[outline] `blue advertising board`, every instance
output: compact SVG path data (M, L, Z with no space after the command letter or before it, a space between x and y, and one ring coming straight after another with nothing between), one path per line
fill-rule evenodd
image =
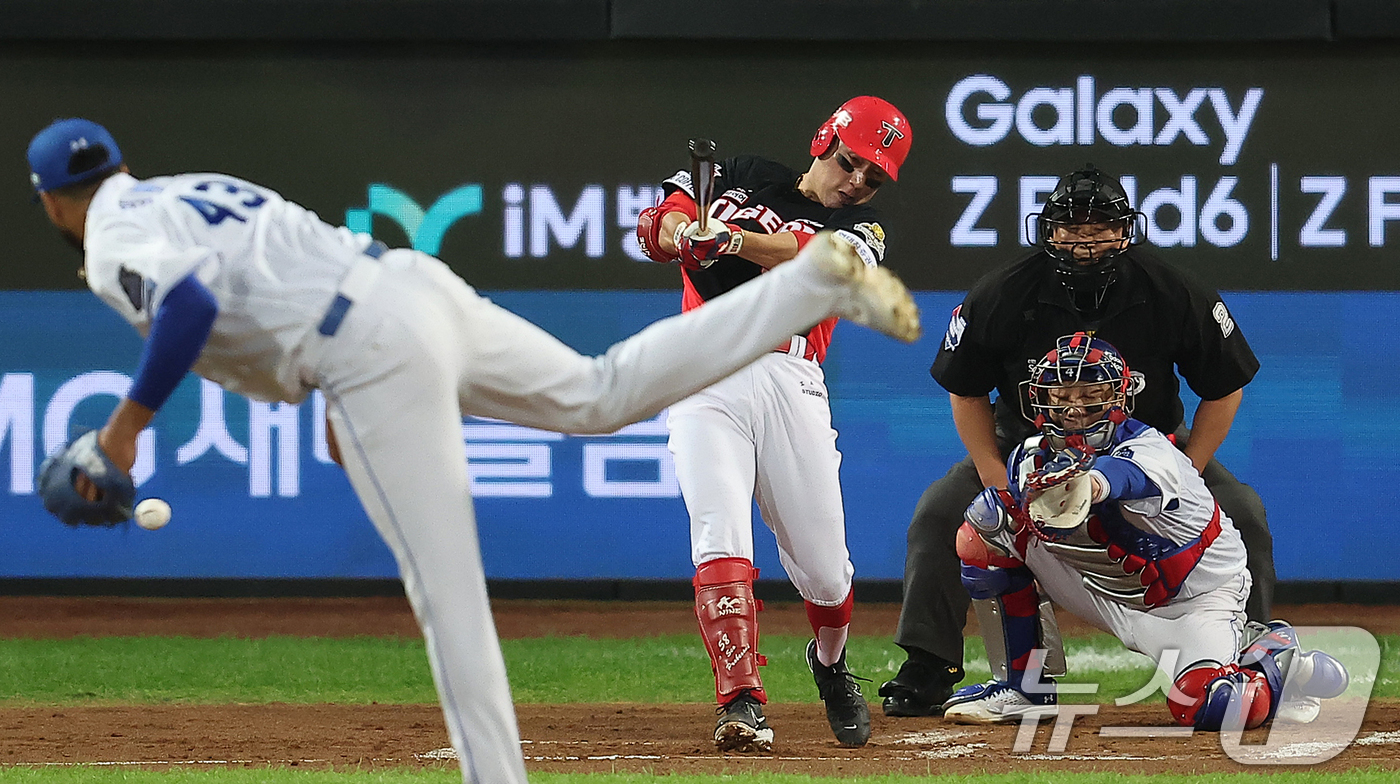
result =
M140 495L166 498L174 508L173 522L161 531L68 529L43 512L32 477L42 457L85 428L99 427L129 382L141 346L137 335L88 292L0 292L0 518L0 577L390 578L396 567L326 450L320 397L296 406L250 402L192 376L186 379L141 442ZM1291 580L1398 580L1400 567L1381 542L1389 542L1394 508L1400 507L1400 465L1392 446L1400 440L1400 397L1392 359L1400 350L1400 292L1250 292L1225 295L1263 366L1218 457L1264 497L1274 535L1279 577ZM607 436L576 437L470 418L463 425L488 577L498 579L687 579L690 573L687 518L668 454L664 414ZM908 517L924 487L964 454L949 418L947 397L926 373L958 292L927 292L918 295L929 335L910 347L843 324L825 365L841 452L849 546L859 579L898 579L902 573ZM590 354L677 310L679 295L669 291L511 291L491 297ZM759 565L770 578L782 575L773 544L755 514Z

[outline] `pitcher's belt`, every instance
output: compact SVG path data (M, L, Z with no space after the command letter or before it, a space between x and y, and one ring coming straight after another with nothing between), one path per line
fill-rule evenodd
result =
M368 294L382 269L377 260L389 249L383 242L376 240L371 243L353 263L338 287L337 294L328 308L318 328L319 334L329 337L334 336L354 302Z

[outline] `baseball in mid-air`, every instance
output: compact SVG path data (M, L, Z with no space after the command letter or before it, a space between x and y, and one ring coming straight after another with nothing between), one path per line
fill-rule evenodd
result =
M158 498L148 498L138 503L134 511L136 523L145 530L156 530L162 528L170 521L172 511L168 502Z

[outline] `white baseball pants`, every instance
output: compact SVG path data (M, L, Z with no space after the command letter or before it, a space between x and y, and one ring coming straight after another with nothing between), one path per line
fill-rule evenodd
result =
M1246 601L1252 584L1249 573L1243 570L1223 585L1205 593L1149 610L1142 610L1122 605L1086 588L1078 572L1040 548L1028 547L1026 562L1034 573L1042 591L1065 609L1095 626L1114 635L1129 648L1149 656L1161 666L1173 665L1163 657L1176 656L1171 675L1175 678L1190 665L1201 660L1210 660L1224 664L1235 662L1242 645Z
M357 264L378 264L367 295L356 298L334 338L312 335L304 346L308 380L326 393L329 417L350 481L374 524L393 552L423 635L452 743L466 782L527 784L520 743L503 661L489 609L460 425L463 413L491 417L539 428L576 433L605 433L646 417L730 374L831 314L847 290L810 263L787 263L693 312L660 321L596 358L582 356L534 325L484 299L435 258L402 249Z
M690 517L693 565L719 558L736 557L753 560L752 506L756 500L764 523L775 533L782 565L803 598L821 606L840 605L850 592L853 571L845 541L844 515L839 476L840 462L823 373L817 363L787 354L771 352L744 369L669 408L669 449L674 456L676 474Z

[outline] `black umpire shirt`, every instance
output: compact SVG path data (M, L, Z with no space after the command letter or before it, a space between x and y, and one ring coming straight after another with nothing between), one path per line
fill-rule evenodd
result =
M1084 330L1113 344L1125 358L1134 380L1133 417L1163 432L1172 433L1182 424L1184 415L1175 368L1198 396L1205 400L1221 399L1248 384L1259 368L1258 361L1217 292L1136 247L1119 257L1117 279L1110 285L1100 319L1090 321L1073 306L1069 291L1056 276L1054 259L1041 251L981 277L954 312L930 373L950 394L977 398L997 389L996 424L1002 443L1016 443L1034 433L1034 426L1021 414L1030 408L1021 383L1029 379L1031 368L1055 346L1057 338Z

